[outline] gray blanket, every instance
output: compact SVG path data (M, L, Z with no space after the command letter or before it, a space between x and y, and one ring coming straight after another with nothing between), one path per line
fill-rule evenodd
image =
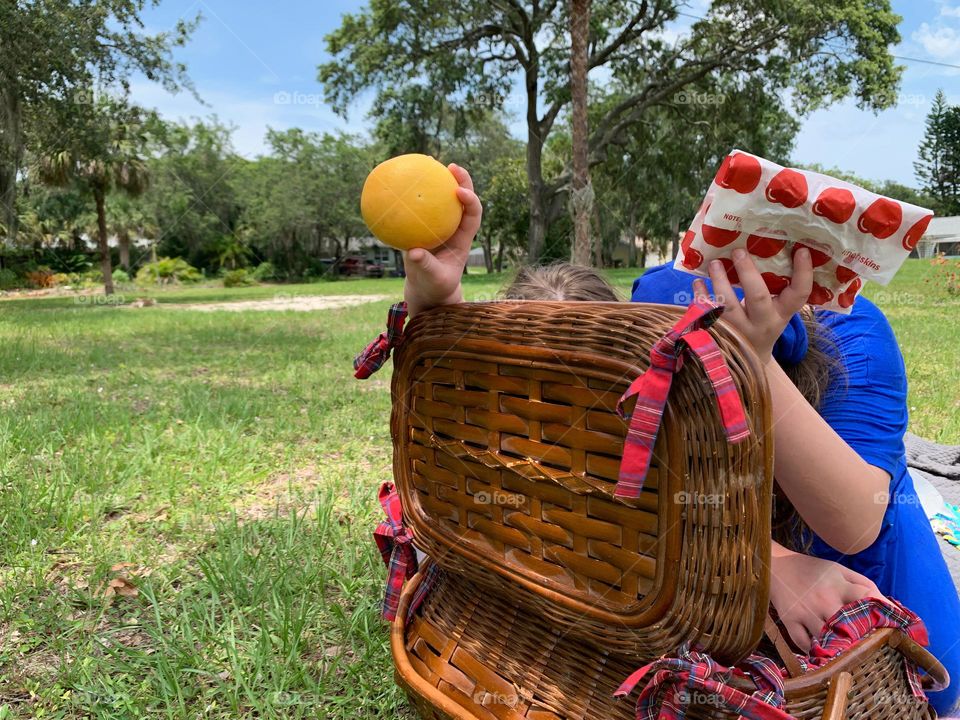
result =
M940 445L907 432L904 438L908 466L913 475L922 474L941 494L946 502L955 505L960 505L960 446ZM960 590L960 550L938 537L942 552L955 584Z

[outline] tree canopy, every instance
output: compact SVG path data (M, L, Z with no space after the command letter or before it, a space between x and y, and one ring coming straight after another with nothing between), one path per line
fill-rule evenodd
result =
M772 98L790 90L794 112L803 113L852 95L860 107L881 108L893 105L902 68L896 66L888 48L899 40L898 17L887 0L716 0L705 17L695 19L688 32L673 40L669 31L683 11L683 3L673 0L594 0L591 10L587 68L606 73L619 95L591 125L588 147L590 165L600 164L634 137L630 131L660 108L682 104L683 91L703 82L724 83L731 93L758 81ZM568 4L559 0L498 0L486 3L450 3L437 0L372 0L362 11L344 16L340 27L325 38L332 59L318 68L330 106L345 116L354 97L369 87L377 91L373 117L412 115L425 126L423 97L429 91L468 116L481 103L501 108L508 102L514 82L519 80L523 95L522 112L525 121L529 219L527 256L534 261L542 253L548 225L562 215L572 173L569 161L556 175L544 173L543 149L570 102L569 77L570 46Z

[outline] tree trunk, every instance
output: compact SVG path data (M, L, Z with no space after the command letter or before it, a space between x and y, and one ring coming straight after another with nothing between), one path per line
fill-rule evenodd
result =
M535 264L542 254L546 236L547 224L542 167L542 152L543 140L537 111L538 93L538 61L534 48L525 71L525 86L527 98L526 116L528 133L526 153L526 165L528 181L529 219L526 260L527 264Z
M118 238L120 261L120 265L125 271L129 272L130 268L130 238L128 230L124 230L119 233Z
M669 225L671 232L671 249L672 257L675 258L679 253L680 246L679 229L679 217L675 212L671 217Z
M571 32L571 69L570 82L572 113L572 172L570 205L574 229L574 240L571 259L574 264L589 266L591 262L591 249L594 249L595 261L602 263L601 247L592 248L590 226L593 203L593 191L590 181L588 158L587 77L590 0L570 0Z
M498 243L498 248L496 262L495 266L496 268L496 272L502 272L503 262L504 244L502 236Z
M488 235L484 234L480 241L484 255L484 261L487 273L489 274L493 272L493 263L491 242Z
M108 244L108 237L105 210L105 192L101 189L95 189L94 193L96 206L98 230L98 247L100 255L101 265L101 269L103 276L105 295L112 295L114 292L110 252Z
M23 144L19 98L8 91L0 91L0 110L1 118L0 135L3 145L0 149L0 222L6 229L6 237L12 243L16 241L17 229L16 192L16 179L23 157Z
M635 232L632 229L627 232L628 241L627 256L627 261L628 267L637 267L637 247L636 243L637 239Z

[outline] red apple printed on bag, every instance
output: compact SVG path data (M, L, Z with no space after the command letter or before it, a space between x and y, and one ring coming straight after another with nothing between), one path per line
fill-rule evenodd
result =
M885 198L877 198L858 219L857 226L861 232L872 235L878 239L886 239L895 233L899 228L902 222L902 207L898 202Z
M682 251L685 255L690 249L695 238L695 234L692 230L688 230L685 234L683 239L680 245Z
M768 201L781 204L792 209L803 205L807 198L808 192L807 180L800 172L790 169L782 169L768 184L765 195Z
M828 219L837 224L843 224L851 218L856 208L856 201L852 192L844 188L827 188L820 193L813 205L812 209L814 214Z
M853 270L844 266L840 265L836 269L836 273L837 280L841 283L846 283L858 277L857 273Z
M768 289L772 295L778 295L790 285L791 279L792 278L771 272L763 272L761 276Z
M746 246L749 253L761 258L767 258L772 257L781 251L786 244L786 240L776 239L758 235L751 235L747 237Z
M729 258L721 258L718 260L722 263L725 272L731 284L739 284L739 276L733 261Z
M810 252L812 264L814 268L822 266L828 263L831 259L829 255L821 251L799 242L794 244L791 254L792 259L801 248L805 248Z
M822 305L833 299L834 295L833 291L814 282L813 285L813 289L808 297L807 304L816 305Z
M861 278L857 278L838 296L837 301L840 307L845 309L852 306L856 298L857 293L860 289L862 285Z
M741 153L726 156L716 176L715 181L721 188L732 189L741 194L747 194L755 190L761 179L762 171L760 162L754 157Z
M925 232L929 224L933 217L931 213L914 224L907 232L903 239L902 246L907 250L912 251L915 247Z
M734 242L740 235L740 231L734 230L728 230L705 224L702 227L702 235L705 242L714 247L724 247Z
M682 265L688 269L694 270L700 267L704 260L704 256L697 250L692 248L684 254Z

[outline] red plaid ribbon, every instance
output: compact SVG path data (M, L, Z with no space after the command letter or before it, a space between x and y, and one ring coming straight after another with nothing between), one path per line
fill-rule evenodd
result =
M925 625L917 615L894 599L867 597L846 605L827 621L819 636L812 644L809 656L797 655L803 671L823 666L875 629L880 628L893 628L905 633L909 638L923 646L930 643ZM905 660L907 675L913 695L919 699L925 699L919 671L915 663ZM932 691L944 688L936 687Z
M615 697L628 696L642 679L652 671L653 675L640 693L636 707L636 720L683 720L690 705L721 706L738 716L752 720L793 720L782 708L785 703L783 678L780 670L771 659L753 654L739 666L731 668L719 664L708 655L685 645L681 647L677 657L663 657L637 670L614 693ZM752 680L756 689L751 695L731 686L734 677Z
M401 501L392 482L384 482L378 493L379 501L388 518L379 524L374 533L374 538L383 560L388 569L385 594L383 602L382 615L386 620L393 621L396 616L403 584L417 572L418 564L415 550L412 543L413 537L403 522Z
M615 491L615 496L635 498L640 495L649 466L674 374L682 367L685 353L694 355L703 367L713 388L728 442L738 443L750 435L743 404L720 349L706 329L720 317L724 307L703 299L697 299L692 303L683 316L666 335L654 344L650 351L651 366L633 382L618 402L618 413L625 418L624 405L629 398L637 396L624 446L618 481Z
M393 305L388 312L387 325L387 330L379 335L366 349L356 356L353 363L355 371L355 377L359 379L367 379L382 366L390 356L391 350L399 345L402 339L403 326L407 316L407 310L405 301Z

